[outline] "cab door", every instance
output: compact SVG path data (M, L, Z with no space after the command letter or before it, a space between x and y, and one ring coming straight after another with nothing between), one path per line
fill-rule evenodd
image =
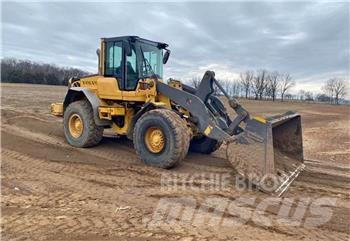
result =
M106 42L106 50L105 57L106 55L105 70L105 76L108 77L113 77L116 79L118 86L120 90L125 89L123 88L124 82L125 69L124 66L125 66L124 62L124 53L123 42L121 41L115 41L111 42Z
M136 45L132 44L130 46L131 54L130 52L129 56L126 56L125 70L125 79L124 86L123 90L128 91L133 91L136 89L138 82L139 78L139 74L138 61L139 61L137 57L135 46Z
M119 89L123 91L133 91L136 89L139 78L138 62L137 58L136 51L134 44L130 44L130 52L128 57L126 54L126 44L129 44L125 41L115 41L111 42L106 42L106 58L105 77L113 77L117 79Z

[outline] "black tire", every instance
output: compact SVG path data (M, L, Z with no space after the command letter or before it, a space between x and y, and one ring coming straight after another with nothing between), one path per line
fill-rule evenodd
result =
M156 167L163 168L171 168L186 156L189 148L190 136L189 130L185 123L177 114L170 110L164 109L156 109L148 112L141 116L138 120L135 125L133 136L134 147L137 153L144 162L145 164ZM146 143L146 133L149 128L158 128L164 134L164 148L158 153L151 152Z
M101 140L103 136L103 132L104 128L96 125L94 121L93 112L92 108L90 104L87 100L81 100L72 103L67 107L64 113L64 131L65 137L69 144L76 147L90 147L98 144ZM69 121L72 115L78 115L81 119L83 124L82 133L79 137L74 137L71 133L69 127Z
M209 138L205 136L200 136L202 137L195 137L191 140L190 147L190 151L193 152L206 154L210 154L220 148L221 144L221 142L219 142L216 140Z

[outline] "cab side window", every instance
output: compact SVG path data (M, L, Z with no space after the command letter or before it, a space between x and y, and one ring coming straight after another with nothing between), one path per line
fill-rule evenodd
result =
M122 78L122 42L107 42L106 47L106 75L109 76L114 76L120 78Z
M138 76L137 61L136 54L134 48L132 48L132 54L131 56L127 56L126 61L126 80L125 89L128 90L133 90L135 89L138 82Z

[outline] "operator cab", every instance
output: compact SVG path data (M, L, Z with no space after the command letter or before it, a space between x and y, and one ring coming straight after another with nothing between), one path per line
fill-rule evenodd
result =
M163 79L163 64L166 64L170 54L170 50L166 49L167 44L148 40L135 36L123 36L125 37L105 38L101 38L101 52L98 48L97 53L99 57L99 74L108 77L114 77L117 79L120 90L131 91L135 90L140 79L151 78Z

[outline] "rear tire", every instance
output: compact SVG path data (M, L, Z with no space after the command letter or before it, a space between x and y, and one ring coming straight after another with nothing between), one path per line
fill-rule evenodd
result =
M171 168L185 157L188 151L190 138L190 134L185 122L177 114L170 110L166 109L156 109L148 112L141 116L139 120L136 123L133 138L134 146L137 153L144 162L148 165L161 168Z
M93 116L93 112L92 108L90 104L87 100L81 100L72 103L67 107L64 113L64 131L65 137L69 144L76 147L90 147L98 144L101 140L103 136L103 132L104 128L95 124Z
M191 140L190 147L190 151L193 152L205 154L210 154L220 148L221 144L221 142L218 142L218 141L205 136L200 136L202 137L196 138L196 137Z

